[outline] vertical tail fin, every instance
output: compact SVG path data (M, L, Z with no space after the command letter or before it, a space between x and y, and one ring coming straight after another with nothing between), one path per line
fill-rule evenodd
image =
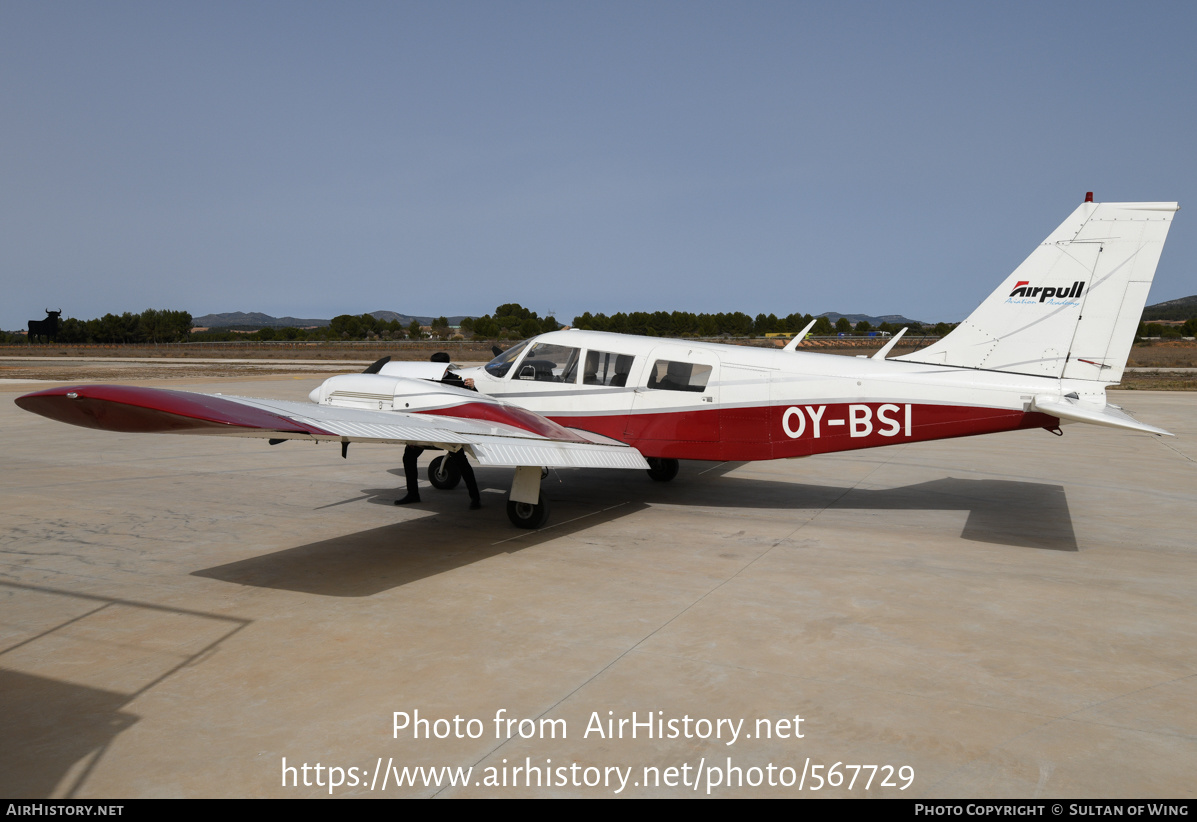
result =
M1085 203L1070 215L965 321L935 345L895 359L1110 383L1120 381L1177 203Z

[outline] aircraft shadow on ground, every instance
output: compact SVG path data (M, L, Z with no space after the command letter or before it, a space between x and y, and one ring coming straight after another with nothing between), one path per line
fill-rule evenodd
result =
M146 603L9 582L0 582L6 589L79 600L95 605L94 609L44 629L0 651L0 796L42 799L56 793L67 800L77 795L116 737L141 719L125 707L185 666L212 652L218 645L249 624L249 620ZM179 616L201 619L214 628L214 638L166 669L147 674L133 691L120 692L6 667L13 652L23 652L23 665L29 666L29 649L40 650L43 639L52 643L92 617L110 612L112 605L138 611L144 618L159 614L178 632ZM65 652L59 645L42 652L56 664ZM120 643L127 652L131 642L127 636ZM94 672L93 665L81 669Z
M432 515L294 547L212 568L196 571L192 575L245 585L340 597L366 597L505 553L511 553L573 534L648 508L646 503L628 503L609 510L565 511L566 506L553 506L555 522L537 531L521 531L509 525L505 512L505 497L485 493L482 511L467 511L465 493L422 492L425 501L412 508ZM371 497L370 501L390 505L394 490L378 491L386 496Z
M506 487L510 472L493 469L476 470L485 506L482 511L467 512L464 488L449 493L422 488L423 501L411 509L432 515L302 545L199 571L192 575L246 585L341 597L366 597L503 553L510 553L574 534L644 511L655 505L772 510L887 511L968 511L961 539L1009 546L1075 552L1078 547L1063 486L1029 482L946 478L893 489L874 490L725 476L743 463L702 464L670 483L655 483L638 473L577 470L549 476L542 488L553 506L550 527L537 531L520 531L507 524L504 496L493 492ZM323 506L357 503L389 505L402 489L364 489L361 496Z
M0 723L5 742L0 747L0 793L7 797L48 798L69 771L81 760L98 758L121 732L135 724L139 717L121 709L132 699L127 695L18 672L0 669L0 686L4 716Z
M1074 552L1079 550L1064 488L1060 485L1008 480L945 478L892 489L847 489L841 486L726 476L745 463L721 463L695 476L682 475L670 484L649 483L638 489L637 497L644 503L775 510L948 511L968 511L968 518L960 537L965 540L1017 547ZM614 483L597 472L590 472L582 482L572 482L566 485L585 489L582 493L597 494L600 487L607 486L607 492L627 496L631 482Z

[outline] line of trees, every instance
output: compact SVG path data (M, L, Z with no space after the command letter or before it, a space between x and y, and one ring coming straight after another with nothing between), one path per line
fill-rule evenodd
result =
M517 303L498 305L493 315L488 314L478 318L467 318L462 321L461 328L463 332L483 339L522 339L546 332L558 330L561 326L552 315L541 319L537 313Z
M499 305L492 314L462 320L460 328L452 328L444 316L434 319L429 329L414 320L405 327L396 320L381 320L368 313L360 315L337 315L326 328L266 327L251 332L218 328L191 333L192 316L187 312L149 309L141 313L107 314L91 321L68 318L60 323L58 343L138 344L195 341L349 341L353 340L460 339L519 340L561 328L561 324L552 316L543 317L516 302ZM762 336L771 333L797 333L814 319L810 314L790 314L784 317L762 313L753 318L742 312L708 314L704 313L656 311L607 314L586 312L572 320L575 328L662 337ZM853 326L843 317L833 325L826 317L818 318L812 332L817 335L866 334L874 330L893 332L899 330L885 322L875 329L865 320ZM945 335L953 326L941 323L931 328L913 324L909 333ZM24 342L22 335L0 333L6 343Z
M1171 325L1166 325L1156 322L1140 323L1137 333L1137 338L1152 337L1158 337L1163 339L1187 337L1197 337L1197 316L1193 316L1181 326Z
M823 336L835 334L867 334L872 331L896 332L899 328L884 322L875 328L863 319L854 326L843 316L833 325L827 317L815 318L808 314L793 313L781 318L773 314L758 314L755 319L741 312L709 314L676 311L672 312L657 311L591 315L590 311L574 318L574 326L581 329L654 336L692 337L737 336L761 336L772 333L796 334L814 319L812 334ZM917 323L910 323L908 334L930 333L940 335L946 334L953 326L944 323L925 327Z
M109 313L98 319L80 320L72 317L60 321L57 336L57 342L67 344L167 343L188 341L192 324L192 317L187 311L148 309L138 314L125 312L119 315ZM8 343L25 342L27 337L17 334L5 334Z
M251 333L243 333L227 329L213 329L192 334L191 339L197 341L263 340L306 341L344 340L465 339L473 338L518 340L562 327L553 317L540 318L536 312L515 303L498 306L494 313L475 318L464 318L459 328L452 327L444 316L433 319L430 327L424 327L415 319L405 327L396 320L380 320L369 314L335 316L327 327L306 329L290 327L261 329Z
M248 334L222 329L191 333L192 316L186 311L148 309L140 313L105 314L102 318L87 320L68 318L60 322L57 342L65 344L147 344L192 341L236 340L329 341L344 340L467 339L519 340L562 327L553 316L542 317L517 303L500 304L492 314L463 320L459 329L452 328L444 316L434 319L430 330L413 321L405 327L396 320L382 321L370 314L337 316L324 328L264 328ZM663 337L761 336L772 333L796 334L815 318L795 313L783 317L762 313L753 318L742 312L712 314L656 311L607 314L587 312L573 319L574 328ZM875 330L893 333L899 328L884 322L875 328L864 320L854 326L842 316L834 325L825 317L819 317L811 332L816 335L850 334L863 335ZM1150 322L1138 324L1137 338L1152 337L1173 338L1197 336L1197 315L1180 326ZM908 334L944 336L956 325L940 323L933 326L910 323ZM23 334L0 332L0 342L11 344L27 341Z

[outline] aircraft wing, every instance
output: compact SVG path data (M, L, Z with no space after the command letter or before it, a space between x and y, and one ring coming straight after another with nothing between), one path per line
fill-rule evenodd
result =
M48 389L19 397L15 402L24 409L58 421L95 429L139 433L174 433L257 438L420 445L455 450L464 447L484 466L591 467L645 469L649 466L638 450L615 440L564 427L530 411L480 394L419 381L434 391L439 401L416 412L351 407L113 385L89 385Z

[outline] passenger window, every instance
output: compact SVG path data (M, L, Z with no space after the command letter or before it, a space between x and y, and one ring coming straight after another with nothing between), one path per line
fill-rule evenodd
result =
M673 361L657 360L649 371L647 387L651 389L698 392L705 392L712 369L709 365Z
M625 386L634 358L629 355L622 355L610 352L594 351L587 351L583 373L583 384L588 385L615 386Z

